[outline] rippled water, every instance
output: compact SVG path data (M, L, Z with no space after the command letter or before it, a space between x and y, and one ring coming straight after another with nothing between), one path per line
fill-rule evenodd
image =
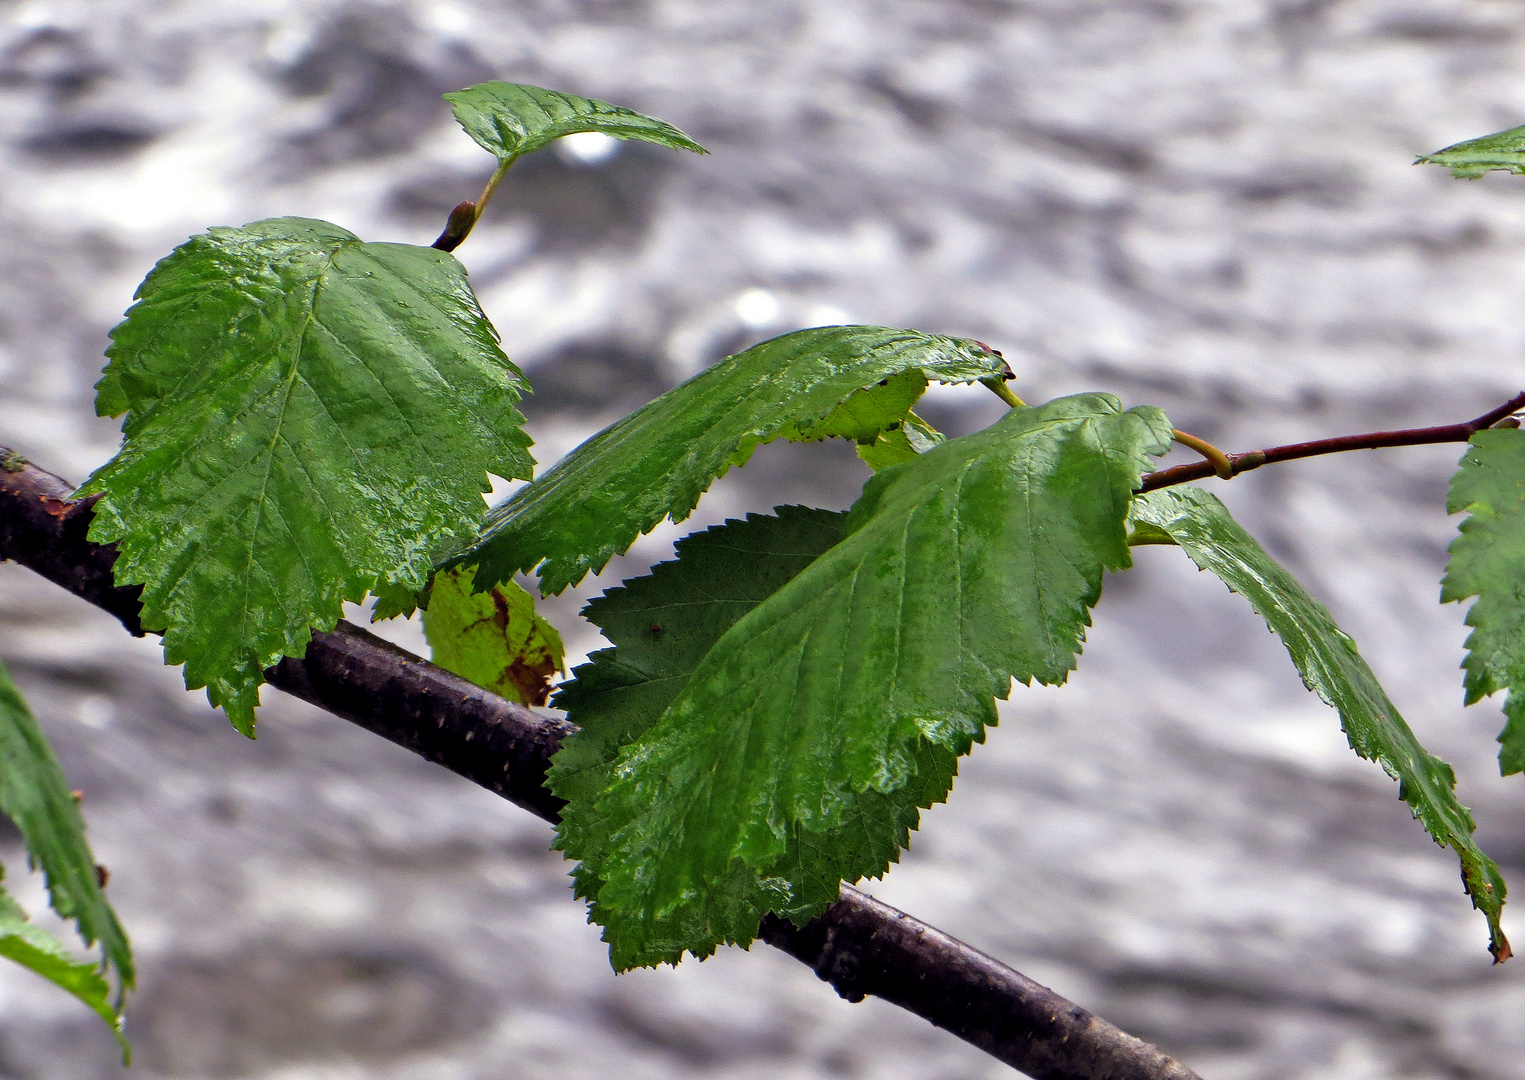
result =
M794 326L849 320L971 334L1007 352L1029 400L1091 388L1166 407L1177 425L1236 449L1380 427L1447 422L1478 414L1519 389L1525 181L1496 174L1470 185L1409 165L1413 154L1525 120L1525 9L1495 0L752 2L709 0L30 2L0 2L0 441L77 480L113 453L117 429L89 404L106 334L152 261L203 227L289 213L331 219L369 238L428 243L452 204L477 192L492 163L449 123L439 93L494 76L606 97L674 120L714 151L707 159L630 145L606 158L552 151L518 165L462 257L507 346L540 390L529 409L542 461L724 353ZM143 967L130 1022L142 1077L967 1077L1007 1070L889 1005L842 1003L806 969L767 948L615 979L537 819L369 735L270 692L258 742L245 742L158 662L157 649L23 570L0 566L0 650L35 704L77 787ZM1064 690L1017 690L1001 725L876 893L1011 963L1218 1078L1525 1077L1525 960L1494 970L1448 854L1425 840L1384 775L1345 750L1335 717L1302 689L1280 648L1238 600L1165 549L1146 549L1136 570L1109 582L1080 672ZM1335 609L1425 741L1454 762L1487 847L1525 890L1525 789L1495 775L1496 706L1460 707L1461 611L1434 602L1452 526L1442 506L1457 447L1429 447L1266 468L1222 489L1235 511ZM72 1000L11 969L0 969L0 1076L117 1077L110 1038ZM694 524L787 501L846 507L864 475L845 447L771 447L705 498ZM581 599L664 554L679 530L667 526L550 611L569 629ZM948 391L925 410L950 431L989 423L1000 404ZM40 907L12 836L12 885Z

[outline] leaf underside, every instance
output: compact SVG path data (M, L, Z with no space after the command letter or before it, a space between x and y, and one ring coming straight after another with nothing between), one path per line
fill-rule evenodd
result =
M240 730L251 735L263 670L283 656L302 656L313 629L332 629L344 603L378 587L422 588L438 553L472 535L480 522L488 470L504 477L529 477L533 465L515 404L526 390L521 374L504 355L454 256L431 248L363 243L337 225L285 217L197 236L159 263L138 290L138 301L112 334L111 361L97 387L99 414L125 414L123 450L88 481L79 494L102 493L89 538L118 545L117 583L143 585L143 625L164 632L166 662L184 663L187 686L203 687Z
M1442 602L1459 602L1477 596L1465 619L1473 629L1466 642L1465 701L1470 705L1499 690L1508 690L1503 709L1507 722L1499 737L1501 773L1509 775L1525 771L1525 430L1491 429L1475 433L1449 488L1448 513L1469 512L1452 544L1441 593Z
M1525 126L1520 126L1486 136L1458 143L1431 154L1418 157L1416 164L1425 163L1448 167L1455 178L1476 179L1491 171L1505 171L1525 175Z
M656 722L619 752L606 790L592 802L599 837L607 837L593 916L603 923L615 968L677 961L684 951L706 957L721 943L749 944L765 911L782 911L801 923L836 899L840 880L882 874L925 808L946 797L959 756L980 740L1014 679L1060 684L1074 666L1105 571L1130 565L1124 524L1131 494L1152 456L1169 449L1171 425L1155 408L1124 411L1111 396L1091 393L1015 410L984 432L948 441L871 479L848 517L845 537L724 632Z
M881 432L871 441L860 441L856 453L873 471L877 472L892 465L908 461L946 440L944 436L914 412L908 412L904 421Z
M596 132L620 139L632 139L703 154L708 152L677 128L665 122L611 103L525 85L494 80L444 95L457 120L472 139L504 162L542 148L556 139L573 133Z
M88 946L100 942L103 966L116 970L117 1004L136 979L129 941L99 885L96 862L85 835L85 823L64 774L49 744L5 668L0 664L0 809L15 822L23 837L33 866L42 869L54 912L75 922L79 935ZM52 937L27 925L25 932L14 929L16 917L25 923L25 916L0 889L0 948L0 952L24 963L76 993L118 1030L117 1014L106 1001L106 980L92 964L76 965L58 945L49 964L57 966L58 956L91 973L92 981L49 965L46 971L24 959Z
M775 338L718 363L590 438L547 472L489 512L480 542L451 561L478 565L477 588L508 579L517 571L538 572L542 593L556 593L595 572L666 518L686 519L710 484L734 465L743 465L757 445L779 438L820 439L839 434L870 443L887 426L902 422L929 379L951 383L1003 376L1005 361L972 341L880 327L847 326L809 329Z
M434 578L423 623L433 662L497 694L527 706L543 706L549 693L551 676L562 669L564 649L557 630L536 614L534 597L512 581L501 583L482 593L472 592L472 569L441 571Z
M1351 747L1362 757L1376 762L1400 784L1400 795L1436 842L1453 849L1460 858L1463 882L1474 904L1487 917L1495 960L1502 962L1511 952L1499 922L1506 886L1495 864L1473 842L1474 823L1469 811L1454 796L1455 777L1450 765L1425 750L1380 686L1351 639L1337 627L1327 609L1311 596L1244 531L1215 496L1195 488L1171 488L1141 495L1134 504L1133 520L1165 530L1201 569L1213 572L1233 591L1243 595L1283 641L1306 686L1338 711Z

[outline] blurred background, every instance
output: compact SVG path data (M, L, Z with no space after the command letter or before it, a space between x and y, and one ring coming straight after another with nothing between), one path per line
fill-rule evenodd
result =
M1413 155L1525 121L1525 7L1501 0L373 0L0 0L0 441L76 482L115 452L118 425L91 412L105 338L153 261L204 228L288 213L330 219L367 238L430 243L453 203L476 196L493 162L451 124L440 94L494 76L602 97L670 119L711 148L710 158L583 139L520 162L459 257L537 395L526 404L541 463L723 355L792 328L851 320L975 336L1005 351L1029 401L1092 388L1166 408L1176 424L1235 451L1329 434L1465 420L1525 384L1518 306L1525 283L1525 178L1454 182ZM614 978L542 821L345 723L268 690L257 742L243 740L160 660L157 647L23 569L0 566L0 655L28 694L76 786L142 967L129 1018L138 1078L994 1078L1009 1069L883 1002L844 1004L807 969L768 948ZM1215 1078L1525 1078L1525 960L1490 968L1484 924L1462 896L1454 856L1429 842L1379 768L1358 760L1250 609L1170 549L1143 549L1136 569L1109 581L1080 670L1064 690L1017 689L992 735L875 894L999 957ZM1442 445L1284 464L1214 488L1338 615L1427 745L1453 762L1486 847L1525 894L1525 781L1496 775L1497 703L1461 708L1462 609L1435 602L1450 536L1443 496L1461 448ZM600 645L574 618L585 598L667 556L682 532L783 502L846 508L866 475L848 446L771 446L715 487L690 523L660 528L601 576L546 606L577 657ZM107 1032L73 1000L10 965L0 966L0 1077L122 1077ZM923 412L951 433L987 425L1002 407L979 389L934 391ZM45 906L12 831L0 851L28 908ZM385 632L421 648L415 626Z

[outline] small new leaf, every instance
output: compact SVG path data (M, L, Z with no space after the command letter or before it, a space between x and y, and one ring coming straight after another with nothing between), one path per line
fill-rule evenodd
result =
M625 140L633 139L704 154L708 151L669 123L610 103L526 85L490 81L444 95L461 127L479 144L506 165L518 157L541 148L560 137L576 133L595 132Z
M1499 923L1506 887L1495 863L1471 839L1475 826L1469 811L1455 799L1452 767L1425 750L1386 695L1352 641L1335 624L1330 613L1250 537L1215 496L1195 488L1178 487L1150 492L1134 501L1133 521L1166 531L1201 569L1213 572L1233 591L1242 594L1284 643L1306 686L1338 711L1349 744L1362 757L1376 762L1400 784L1399 794L1437 843L1451 847L1460 858L1463 882L1475 906L1484 913L1490 928L1490 948L1498 963L1512 954Z
M1449 513L1469 512L1452 544L1441 593L1441 602L1459 602L1477 596L1465 619L1473 629L1466 642L1465 699L1469 705L1499 690L1509 690L1503 706L1507 722L1500 736L1500 770L1505 776L1525 771L1525 430L1502 428L1476 432L1450 484L1447 506Z
M49 743L4 667L0 664L0 809L16 823L26 844L30 863L43 871L52 909L64 918L73 920L85 944L101 943L102 964L116 970L118 1004L135 979L133 959L128 939L98 882L97 863L86 839L84 819ZM5 904L15 905L0 891L0 924L4 924Z
M536 614L534 598L514 582L501 583L482 593L472 593L473 569L440 571L435 577L423 618L424 629L433 662L499 695L527 706L544 706L549 693L551 676L563 669L563 644L555 628Z
M30 923L25 912L10 895L0 888L0 954L44 977L74 996L98 1015L111 1029L122 1051L124 1064L130 1064L130 1048L123 1032L121 1013L113 1005L107 980L94 963L76 961L60 941L48 932Z
M111 361L98 385L97 412L126 415L121 453L89 479L80 494L101 493L89 538L118 545L117 583L143 585L143 626L164 633L166 662L183 663L188 687L204 686L241 732L252 735L262 671L283 656L302 656L313 629L331 630L345 601L357 602L377 585L422 589L438 552L476 533L489 472L527 479L533 465L515 404L526 390L522 376L503 353L454 256L430 248L362 242L342 228L318 221L285 217L195 237L158 264L137 291L138 301L112 334Z
M1170 447L1171 426L1159 409L1123 410L1111 395L1087 394L1015 410L984 432L948 441L871 479L848 517L846 536L723 633L657 722L618 753L608 788L594 803L606 844L594 915L603 922L616 968L676 961L685 950L705 957L721 942L747 944L767 910L804 922L836 898L840 879L882 874L925 808L947 795L956 762L996 719L995 699L1008 696L1012 679L1060 684L1074 665L1105 570L1130 566L1125 524L1130 497L1150 459Z
M1448 167L1455 178L1476 179L1491 171L1506 171L1525 175L1525 125L1482 137L1460 142L1429 155L1420 156L1414 164L1428 163Z
M875 438L875 425L902 422L928 379L957 384L1005 374L1005 361L975 342L904 330L858 326L813 328L771 339L715 365L590 438L533 483L525 486L490 512L480 542L451 562L479 565L477 586L510 579L515 571L538 572L542 593L556 593L595 572L666 518L683 521L715 478L745 461L756 446L778 438L816 439L840 432L863 442Z

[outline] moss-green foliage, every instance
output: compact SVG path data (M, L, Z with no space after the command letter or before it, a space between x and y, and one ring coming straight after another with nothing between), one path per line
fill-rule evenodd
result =
M708 152L678 129L661 120L607 102L520 84L492 81L444 95L459 123L478 144L505 162L542 148L559 137L577 133L596 132L620 139L633 139L703 154Z
M975 342L906 330L858 326L807 329L770 340L715 365L587 440L559 463L490 512L480 543L454 561L479 565L477 587L510 578L515 571L538 572L542 593L556 593L600 568L664 519L684 520L714 479L746 460L756 446L777 438L816 439L840 433L861 441L875 438L877 426L901 423L929 379L956 383L1003 375L1005 362Z
M1124 412L1114 397L1093 393L1017 409L983 432L949 441L870 479L847 521L846 535L721 635L656 722L619 752L606 790L591 802L606 846L593 913L603 924L616 968L675 961L686 951L704 957L722 942L750 943L763 912L783 911L802 922L836 898L839 880L883 873L924 808L946 796L957 757L981 740L1012 680L1062 683L1075 662L1105 571L1130 565L1125 528L1130 495L1151 456L1169 448L1171 424L1154 408Z
M1447 506L1450 513L1468 512L1452 545L1441 596L1443 602L1459 602L1477 596L1465 619L1473 629L1467 641L1468 654L1465 663L1465 699L1469 705L1499 690L1508 690L1504 706L1506 724L1499 737L1501 771L1506 775L1525 771L1525 430L1503 428L1475 433L1451 483Z
M96 861L86 839L83 817L50 745L4 666L0 664L0 809L18 825L26 845L30 862L44 873L52 908L64 918L73 920L85 944L101 944L102 965L76 962L53 936L27 922L27 917L13 899L0 889L0 954L31 968L77 996L106 1020L121 1041L120 1005L125 992L135 984L134 963L128 939L100 886ZM117 987L114 1004L105 971L114 971Z
M1425 163L1448 167L1455 178L1476 179L1491 171L1506 171L1525 175L1525 125L1485 136L1461 142L1417 159L1416 164Z
M1135 503L1133 520L1166 531L1199 567L1212 572L1248 601L1282 640L1308 688L1336 709L1351 747L1362 757L1374 761L1400 783L1399 793L1436 842L1452 848L1460 858L1463 882L1475 905L1488 919L1493 955L1501 961L1511 953L1499 923L1506 887L1496 865L1473 843L1474 822L1469 812L1454 796L1455 777L1450 765L1425 750L1382 689L1351 638L1338 629L1329 612L1248 535L1217 498L1196 488L1172 488L1142 495Z
M357 601L380 584L421 589L442 546L471 537L481 519L488 472L527 479L533 467L515 404L527 389L519 372L504 355L454 256L430 248L362 242L340 227L309 219L283 218L197 236L159 263L138 290L138 301L112 335L111 362L97 388L100 414L125 414L123 450L80 490L103 494L89 536L118 545L117 583L143 585L143 626L163 632L166 661L185 664L187 686L203 687L240 730L252 735L262 671L283 656L302 656L313 629L331 630L345 601Z

